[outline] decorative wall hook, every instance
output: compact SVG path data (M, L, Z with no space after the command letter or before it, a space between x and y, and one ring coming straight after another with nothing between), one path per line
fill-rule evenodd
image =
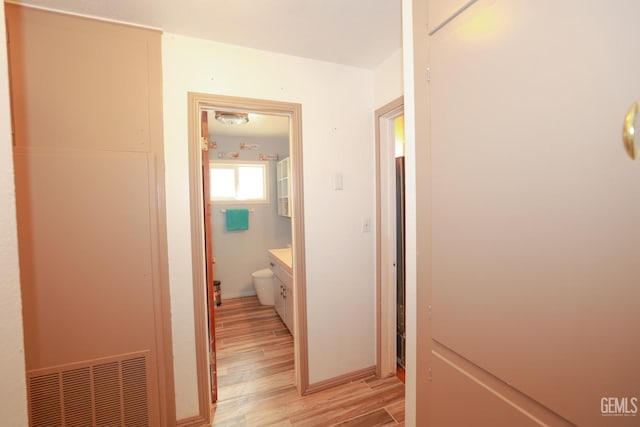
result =
M277 154L262 154L262 152L259 156L259 159L262 161L274 160L275 161L279 160L279 155Z
M233 152L229 153L219 152L218 155L217 155L219 159L238 159L240 155L240 153L238 152Z
M257 150L260 148L260 144L256 144L240 143L240 149L243 150L248 149L253 150Z

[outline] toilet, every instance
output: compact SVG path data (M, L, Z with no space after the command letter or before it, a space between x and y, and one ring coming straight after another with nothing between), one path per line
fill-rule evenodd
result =
M260 304L265 305L274 306L273 272L269 268L265 268L252 273L252 279Z

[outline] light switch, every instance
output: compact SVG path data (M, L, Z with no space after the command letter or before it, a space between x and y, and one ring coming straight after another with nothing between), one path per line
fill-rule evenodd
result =
M337 172L334 176L333 183L333 188L335 191L342 190L343 190L343 178L342 174L338 173Z
M371 222L370 218L362 218L361 227L362 234L363 233L367 233L371 231Z

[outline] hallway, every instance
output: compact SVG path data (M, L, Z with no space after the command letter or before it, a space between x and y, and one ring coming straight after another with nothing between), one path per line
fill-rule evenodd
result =
M219 401L212 407L214 426L266 426L270 425L321 426L381 426L404 425L404 384L396 377L381 379L371 377L308 396L298 397L294 382L293 339L273 308L259 304L255 296L224 301L216 311L216 328Z

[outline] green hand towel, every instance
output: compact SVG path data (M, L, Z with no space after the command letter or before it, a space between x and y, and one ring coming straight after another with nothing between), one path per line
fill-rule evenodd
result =
M229 231L248 230L249 226L249 209L226 209L226 230Z

